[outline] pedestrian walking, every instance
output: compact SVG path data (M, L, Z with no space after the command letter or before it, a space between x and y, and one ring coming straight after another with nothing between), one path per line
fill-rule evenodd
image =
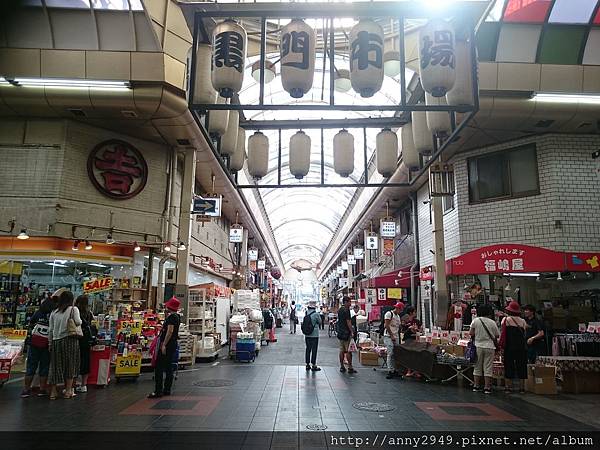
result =
M316 300L310 300L308 303L308 308L301 327L302 331L305 336L305 346L306 344L305 358L306 370L319 371L322 369L316 365L319 337L319 331L322 320L321 321L321 316L316 310L317 304Z
M337 336L339 341L340 349L339 353L340 371L343 373L347 371L351 374L356 372L352 364L352 354L349 350L350 343L354 337L353 329L351 320L350 307L351 302L349 297L345 296L342 300L343 306L339 308L338 312L337 327ZM345 367L345 360L348 364L348 368Z
M385 313L384 318L384 336L383 340L387 350L387 361L388 373L386 378L391 379L399 375L395 367L394 352L394 346L399 345L401 341L400 337L401 319L400 315L404 308L404 303L398 302L394 305L394 309Z
M295 301L291 301L290 314L290 334L296 334L296 329L298 322L296 308Z

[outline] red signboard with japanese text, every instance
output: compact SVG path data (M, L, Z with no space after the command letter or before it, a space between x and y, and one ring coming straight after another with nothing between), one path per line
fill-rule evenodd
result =
M571 252L566 254L566 266L568 271L600 272L600 250L599 252L591 253L582 252L576 253Z
M553 251L548 249L518 244L503 244L483 247L453 258L447 262L448 275L462 275L475 274L498 273L541 272L558 272L566 270L565 253Z

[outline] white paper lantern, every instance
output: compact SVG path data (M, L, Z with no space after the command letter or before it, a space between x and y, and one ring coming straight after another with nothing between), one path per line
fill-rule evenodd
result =
M236 143L236 149L235 154L231 155L230 162L230 168L232 172L237 172L243 169L244 164L246 159L246 134L244 128L238 128L238 133Z
M212 46L208 44L199 44L196 56L196 70L194 83L194 94L193 103L200 104L214 104L217 99L217 93L212 85L211 74Z
M451 129L450 112L435 112L427 111L426 114L427 125L431 133L441 136L447 135L451 133ZM445 97L433 97L431 94L425 93L426 106L445 106L447 105Z
M210 110L208 117L208 130L210 134L222 136L226 133L228 125L229 119L229 115L230 111L226 110ZM223 97L219 96L217 98L217 104L227 104L228 100Z
M300 98L312 88L315 66L315 46L316 38L315 31L301 19L294 19L281 30L280 47L281 70L282 84L283 88L294 98Z
M246 49L246 33L243 27L231 19L227 19L216 26L213 32L213 44L214 42L213 54L212 75L211 77L213 86L223 97L230 98L235 93L239 92L242 86L245 65Z
M346 130L343 129L334 136L333 143L334 171L342 177L348 177L354 170L354 136Z
M397 167L398 153L398 139L396 134L389 129L386 128L377 134L376 139L376 161L377 171L386 178L392 176Z
M417 170L420 166L419 159L419 155L414 145L413 137L412 124L407 122L401 129L401 134L400 138L401 142L401 148L402 160L405 165L411 170Z
M299 131L292 136L291 135L289 146L289 161L290 171L293 176L298 179L301 179L308 174L310 167L311 140L309 136L302 131Z
M411 115L414 146L419 154L430 155L433 150L433 136L427 125L427 113L424 111L413 111Z
M239 112L235 110L231 110L229 113L228 124L226 132L222 135L220 145L220 153L223 155L227 155L229 156L235 153L237 145L237 141L239 124Z
M432 19L419 31L419 70L422 86L425 91L436 97L442 97L455 85L456 71L455 44L455 34L453 26L444 20L440 19Z
M384 37L382 27L378 24L371 20L360 20L352 29L349 36L350 47L349 51L350 55L350 76L352 88L363 97L371 97L380 90L383 82L384 73L383 60Z
M471 50L469 42L465 39L457 40L455 44L456 68L456 80L453 88L446 93L446 98L448 105L455 106L465 106L474 104L473 97Z
M256 131L248 140L248 163L247 161L248 170L251 176L257 179L264 177L268 172L269 144L268 138L263 133Z

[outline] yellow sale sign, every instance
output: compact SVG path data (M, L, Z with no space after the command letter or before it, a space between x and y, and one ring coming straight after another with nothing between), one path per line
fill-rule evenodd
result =
M118 332L127 332L130 334L141 334L143 322L142 320L122 320L118 322L117 329Z
M138 375L141 370L142 356L138 353L134 353L136 354L131 354L125 357L121 356L117 356L115 368L115 375Z
M114 279L111 277L104 277L90 280L84 282L83 287L84 293L86 294L108 290L112 289L114 285Z

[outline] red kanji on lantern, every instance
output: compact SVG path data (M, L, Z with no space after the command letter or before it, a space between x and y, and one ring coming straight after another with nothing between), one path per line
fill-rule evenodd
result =
M147 180L148 171L146 162L139 151L129 143L119 140L109 140L99 144L93 149L88 158L88 174L95 187L106 196L117 199L127 199L133 197L143 190Z

